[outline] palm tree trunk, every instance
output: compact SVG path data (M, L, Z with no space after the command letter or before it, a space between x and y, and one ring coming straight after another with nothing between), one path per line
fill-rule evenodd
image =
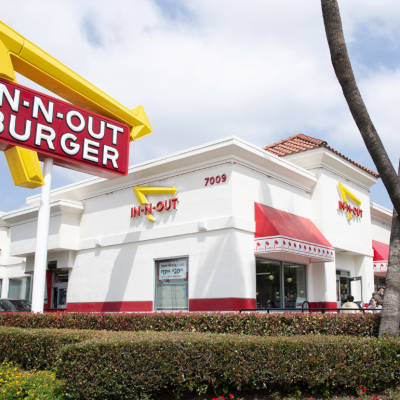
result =
M387 283L379 334L399 337L400 298L400 180L390 160L370 117L357 86L347 51L337 0L321 0L324 23L333 66L349 108L369 152L384 184L394 207L391 234L387 276Z
M332 63L350 110L367 148L380 175L396 211L400 216L400 183L397 175L378 134L371 120L356 83L349 58L343 32L339 9L337 0L321 0L325 30L330 50Z
M383 306L382 315L379 332L379 337L386 333L390 336L397 337L399 336L400 303L400 218L395 209L393 211L392 224L390 242L390 246L387 275L386 280L386 288ZM400 162L399 164L399 181L400 179Z

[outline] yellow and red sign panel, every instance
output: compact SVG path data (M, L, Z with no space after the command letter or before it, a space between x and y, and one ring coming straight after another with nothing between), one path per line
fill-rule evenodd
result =
M115 121L29 89L17 84L0 79L0 150L6 150L8 145L19 146L37 152L40 160L49 157L53 158L54 164L71 169L110 179L126 175L128 170L130 133L129 127L125 124Z
M341 196L343 201L339 201L339 210L342 210L346 212L348 216L349 220L352 220L352 214L355 216L362 218L362 215L363 211L359 208L350 205L348 199L352 200L359 207L361 206L361 201L355 196L351 193L349 189L339 182L338 185Z
M52 158L57 165L111 179L127 174L129 154L129 142L140 138L151 133L152 129L143 108L139 106L131 110L116 101L21 35L0 21L0 150L4 151L16 185L31 188L44 184L38 159ZM16 83L15 71L19 73L70 102L70 104L21 86Z
M155 220L153 215L156 212L160 213L164 211L168 211L172 209L177 209L178 198L174 198L167 200L163 201L159 201L155 204L149 203L146 196L151 195L169 194L173 197L177 191L176 187L174 185L171 187L161 187L139 186L135 186L133 190L141 206L131 208L131 218L135 218L137 216L146 215L149 221L154 222Z

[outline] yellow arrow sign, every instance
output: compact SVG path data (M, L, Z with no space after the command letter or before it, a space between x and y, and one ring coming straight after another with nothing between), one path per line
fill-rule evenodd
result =
M344 203L348 203L348 198L355 202L360 208L361 204L361 201L348 190L344 185L339 182L338 184L339 190L340 192ZM350 212L348 212L348 216L351 221L352 218Z
M130 137L131 141L136 140L151 133L152 129L142 105L130 110L109 96L15 31L0 21L0 77L7 80L17 83L15 71L49 90L75 105L127 124L131 128ZM44 184L43 178L37 154L33 151L9 146L5 154L15 185L30 188L35 188Z
M142 205L149 204L146 195L172 194L170 195L173 196L177 191L176 187L174 185L171 187L159 187L141 186L137 186L133 187L133 190L141 206ZM148 214L147 217L149 221L154 221L154 217L150 214Z
M142 106L130 110L122 105L47 53L0 21L0 77L16 82L14 70L73 104L126 124L131 128L131 140L136 140L151 133L152 129Z

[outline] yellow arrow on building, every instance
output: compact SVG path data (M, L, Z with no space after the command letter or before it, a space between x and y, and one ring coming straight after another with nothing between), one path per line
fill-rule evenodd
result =
M133 187L133 190L140 204L141 205L145 205L149 204L146 195L172 194L170 195L173 196L177 191L176 187L174 185L171 187L159 187L141 186L137 186ZM154 221L154 217L150 214L148 214L147 217L149 221Z
M352 200L360 207L361 205L361 200L354 196L344 185L339 182L338 184L339 190L340 192L344 203L348 203L347 197ZM352 218L350 212L348 212L348 216L351 221Z

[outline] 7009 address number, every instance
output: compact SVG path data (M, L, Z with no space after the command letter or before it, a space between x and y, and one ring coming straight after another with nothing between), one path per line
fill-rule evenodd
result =
M219 175L215 177L205 178L205 186L209 185L208 184L212 185L222 183L220 182L225 182L227 178L226 174L222 174L220 177Z

